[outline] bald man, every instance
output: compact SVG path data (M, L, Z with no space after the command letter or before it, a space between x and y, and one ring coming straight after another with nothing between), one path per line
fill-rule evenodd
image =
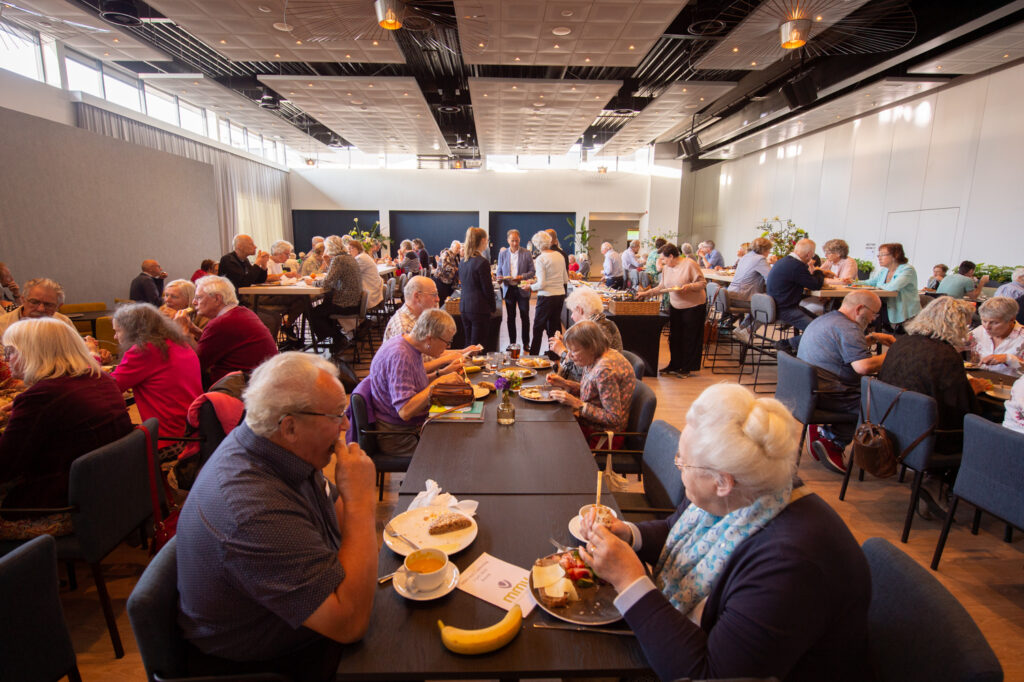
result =
M233 250L223 256L220 261L218 274L230 280L236 289L266 282L268 278L268 265L270 258L270 253L258 250L251 236L244 234L239 234L234 237L232 246ZM254 263L249 262L249 256L255 256Z
M860 407L860 376L876 374L884 363L885 354L872 354L871 346L876 343L888 347L896 340L891 335L879 333L865 334L865 330L878 314L882 305L881 298L869 291L855 291L844 298L840 308L815 319L807 327L799 344L798 357L815 367L819 387L818 407L824 410L857 414ZM812 454L828 468L841 473L845 472L844 449L852 440L856 424L847 423L830 425L826 427L809 426L807 442Z
M146 258L141 265L141 273L132 280L130 287L130 297L132 301L149 303L158 307L162 304L162 295L165 281L168 275L156 260Z
M788 323L794 328L801 331L805 330L814 318L810 312L800 306L805 290L821 290L826 276L833 276L832 272L813 266L813 262L816 243L809 239L801 239L796 244L792 252L773 266L766 280L766 292L775 300L778 320ZM776 348L795 355L800 341L799 336L777 342Z

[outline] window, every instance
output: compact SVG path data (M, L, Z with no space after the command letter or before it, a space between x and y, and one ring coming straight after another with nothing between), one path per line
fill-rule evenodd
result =
M104 97L103 86L100 69L98 63L83 56L69 54L65 59L65 65L67 73L68 89L74 91L81 91L102 98Z
M178 102L181 127L191 132L201 135L205 135L205 121L203 109L179 98Z
M45 79L46 83L57 88L62 88L60 68L60 62L56 40L48 36L42 35L40 36Z
M211 110L207 109L205 110L206 122L206 134L207 136L216 140L218 136L218 122L216 114Z
M219 119L218 132L218 140L225 145L230 144L230 127L229 122L224 118Z
M250 130L247 130L247 144L249 153L259 156L262 154L262 136Z
M107 100L111 102L138 112L142 111L140 92L137 81L128 81L123 77L112 74L104 67L103 82Z
M277 157L276 149L276 145L275 141L265 136L263 138L263 149L262 154L264 158L275 162Z
M230 124L230 142L231 146L241 149L246 149L245 129L241 126L232 122Z
M144 88L146 105L148 115L168 123L179 126L178 109L174 96L164 92L146 83Z
M43 80L43 75L38 34L0 22L0 67L35 80Z

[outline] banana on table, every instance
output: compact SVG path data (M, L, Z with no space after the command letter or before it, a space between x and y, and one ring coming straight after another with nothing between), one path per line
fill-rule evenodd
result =
M522 622L522 608L517 604L512 607L498 623L485 628L469 630L452 627L438 620L442 641L446 648L456 653L465 654L484 654L498 649L509 643L519 633Z

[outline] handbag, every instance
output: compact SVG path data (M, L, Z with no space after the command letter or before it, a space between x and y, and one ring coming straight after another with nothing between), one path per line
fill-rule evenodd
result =
M460 382L458 383L439 383L432 386L430 393L430 400L431 404L445 407L462 406L470 404L474 401L474 393L472 385L466 382Z
M161 475L160 479L163 484L168 512L167 517L163 516L159 498L154 446L150 432L143 425L138 425L134 428L142 431L145 436L151 499L154 519L153 542L151 548L151 556L155 555L169 540L175 536L180 509L174 504L166 482Z
M871 404L871 381L867 381L867 410L855 432L852 443L852 456L855 465L878 478L888 478L894 475L907 454L917 447L934 428L928 429L897 455L897 444L895 438L882 425L903 394L908 389L902 389L885 412L879 423L872 423L870 414Z

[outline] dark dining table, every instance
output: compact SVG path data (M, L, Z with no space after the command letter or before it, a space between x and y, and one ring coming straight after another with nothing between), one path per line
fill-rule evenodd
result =
M369 633L358 643L347 646L338 670L338 680L497 679L633 676L651 672L641 649L634 637L596 633L537 629L533 623L561 623L537 606L524 620L522 630L510 644L494 652L475 656L458 655L444 648L437 625L438 619L456 627L474 629L494 624L504 616L503 610L458 589L437 600L420 602L405 600L389 581L377 588ZM461 572L484 552L528 570L536 559L554 552L549 537L571 546L577 545L566 527L581 506L594 501L593 491L588 494L541 495L519 494L478 496L478 536L466 549L451 558ZM399 568L402 558L385 546L380 551L379 570L383 575ZM405 510L414 496L400 494L398 509ZM451 489L451 481L439 474L438 481L444 489ZM601 501L616 509L614 499L609 495ZM609 627L626 628L622 621Z
M74 322L89 322L91 327L91 334L94 338L97 333L97 320L102 317L112 316L115 311L111 310L96 310L90 311L66 313L65 315Z

